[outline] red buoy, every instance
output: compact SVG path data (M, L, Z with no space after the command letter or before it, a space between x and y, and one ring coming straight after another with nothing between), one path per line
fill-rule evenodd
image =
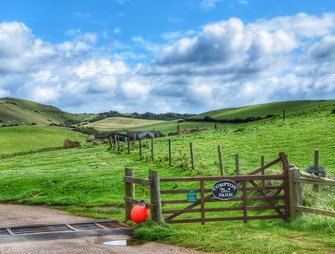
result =
M131 211L131 217L132 221L136 223L140 223L145 221L148 220L149 216L149 211L147 207L146 206L144 201L141 201L141 202L133 207Z

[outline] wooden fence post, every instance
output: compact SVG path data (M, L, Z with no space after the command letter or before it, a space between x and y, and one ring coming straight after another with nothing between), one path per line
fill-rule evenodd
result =
M139 151L140 161L142 158L142 150L141 139L139 139Z
M293 178L298 178L300 177L300 173L299 169L295 168L289 170L289 190L290 210L290 214L292 218L294 218L301 215L301 211L299 211L295 208L299 205L301 205L302 201L302 196L301 185L302 184L293 182Z
M261 159L261 166L262 168L265 164L265 158L262 154ZM261 171L261 175L265 175L265 169L262 169ZM265 180L262 180L262 184L264 187L265 183Z
M117 148L119 152L120 150L120 141L118 136L117 141Z
M291 216L290 211L291 213L290 203L291 205L290 201L289 190L290 192L289 185L289 171L290 167L288 161L287 156L285 153L281 152L279 155L279 157L281 160L283 168L283 175L285 176L284 183L284 189L285 211L286 219L290 218Z
M133 204L127 201L127 197L134 199L135 199L135 184L133 183L125 182L125 220L126 221L130 220L131 218L130 214L133 207ZM129 168L125 168L125 176L134 177L134 170Z
M195 164L194 153L193 146L192 142L189 143L190 149L191 160L191 164L193 171L195 168Z
M263 156L261 156L261 167L265 165L265 157ZM264 174L264 173L263 172L263 174Z
M286 119L286 110L284 108L283 113L283 123L285 123Z
M171 140L170 138L168 142L169 150L169 165L171 166L172 165L172 161L171 148Z
M181 129L179 124L177 127L177 136L178 138L181 133Z
M152 205L151 218L154 221L159 223L163 221L162 216L161 200L160 195L160 182L159 173L155 171L151 171L150 169L149 174L149 178L151 182L150 189L150 201Z
M244 223L247 223L248 216L247 215L247 191L246 189L247 185L246 181L243 181L242 184L242 193L243 209L243 219Z
M112 139L110 135L109 137L109 144L112 149Z
M224 174L224 166L222 156L222 152L221 145L218 145L218 155L219 159L220 171L220 175L223 176Z
M128 154L130 154L130 137L128 137L127 140L127 146Z
M317 168L320 166L320 162L319 151L320 150L316 149L314 151L314 167Z
M239 154L235 154L235 159L236 171L236 175L240 175L240 158Z
M314 167L315 169L320 167L320 156L319 151L320 150L316 149L314 151ZM319 185L314 185L314 189L315 191L319 191Z
M200 202L201 218L201 225L204 225L205 223L205 192L204 188L205 190L205 185L203 180L201 180L200 183L200 195L201 199Z
M154 160L154 141L152 137L151 139L151 158L153 162Z

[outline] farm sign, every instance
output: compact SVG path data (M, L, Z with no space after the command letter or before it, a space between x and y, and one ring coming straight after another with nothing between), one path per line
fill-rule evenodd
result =
M195 203L197 200L197 191L195 190L187 190L187 201L193 203Z
M233 199L237 194L238 190L238 186L234 181L228 180L223 180L218 182L213 185L212 192L214 197L220 200L226 200Z

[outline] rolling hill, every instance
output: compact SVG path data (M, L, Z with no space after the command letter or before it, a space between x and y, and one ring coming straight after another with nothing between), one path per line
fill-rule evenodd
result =
M152 120L142 119L131 118L121 117L109 117L102 120L91 123L84 125L86 127L92 127L98 130L103 131L120 131L127 130L135 128L141 128L148 129L148 126L151 126L155 124L164 124L171 121Z
M210 111L197 115L185 120L173 120L167 121L142 119L131 117L109 117L83 125L86 127L92 127L100 131L117 131L134 130L138 131L153 130L161 131L165 134L176 131L178 124L182 128L212 128L215 120L222 121L233 122L237 119L242 121L246 119L251 121L263 119L267 117L282 117L284 109L287 117L299 115L308 115L314 112L328 111L335 108L335 100L302 100L298 101L277 102L233 108L227 108ZM58 124L67 125L85 121L89 119L91 122L95 115L89 114L71 114L63 111L55 107L41 104L25 100L9 98L0 99L0 125L29 125L34 124L43 125ZM208 116L211 121L201 121L208 119Z
M223 120L241 119L245 119L249 117L257 117L264 118L269 115L276 116L282 116L285 109L286 115L306 113L309 111L319 111L324 108L331 107L335 107L335 100L301 100L299 101L295 101L277 102L255 105L248 106L237 108L229 108L216 110L203 113L192 118L196 119L200 119L208 116L214 119Z
M335 114L332 114L333 104L319 107L317 103L312 107L302 111L298 110L290 114L284 124L280 117L240 124L222 124L218 129L184 135L159 138L154 141L155 161L151 160L151 151L150 140L143 140L142 145L142 158L139 157L139 144L130 142L130 155L125 144L121 144L120 149L108 147L104 145L79 149L62 150L2 159L0 166L0 201L45 205L52 205L77 214L99 218L109 218L124 219L124 187L123 180L125 167L135 168L137 177L147 177L150 169L158 170L161 177L218 176L219 166L217 149L218 145L222 146L225 175L235 175L235 155L240 154L241 175L246 174L259 167L263 154L266 163L276 158L281 150L289 155L289 162L294 164L303 171L313 163L313 149L320 149L320 165L325 168L330 176L334 177L335 167L333 126L335 122ZM180 224L170 225L175 232L165 241L219 253L332 253L335 246L334 236L335 230L335 222L333 218L319 217L305 214L302 218L287 221L277 220L251 221L247 223L228 221L220 223L192 224ZM317 192L313 191L313 186L303 186L303 196L307 206L334 211L335 207L333 191L328 187L322 188ZM136 197L148 200L148 188L137 188ZM190 141L193 145L196 167L194 171L190 166ZM172 146L172 166L169 165L168 154L169 138ZM182 184L183 189L199 188L198 185ZM229 217L237 216L238 211L225 211ZM0 128L0 131L8 130L19 131L18 127ZM185 193L180 193L175 199L185 199ZM266 172L278 173L279 168L272 168ZM173 204L172 209L181 209L180 204ZM228 232L219 239L217 232ZM180 185L168 185L176 190ZM192 122L179 123L173 120L174 124L187 124ZM263 210L256 212L261 215L266 214ZM22 126L26 128L34 128L40 126ZM236 201L236 208L242 204ZM215 204L210 204L209 208L213 208ZM188 218L195 218L191 213ZM274 182L267 183L276 186ZM213 213L212 218L218 214ZM9 138L8 134L3 136Z
M146 131L153 130L160 131L165 134L176 132L178 124L182 129L195 128L213 128L215 124L211 121L202 121L206 116L210 116L214 120L227 120L228 122L234 123L234 119L241 119L260 120L268 116L277 117L282 117L284 109L287 117L291 117L303 115L313 115L313 114L327 111L328 112L335 108L335 100L303 100L299 101L276 102L264 104L254 105L237 108L230 108L220 109L203 113L184 120L159 121L138 119L134 118L115 117L107 118L84 126L91 127L101 131L122 131L126 130L135 131ZM218 127L219 125L228 123L218 123Z
M81 133L69 130L70 129L54 126L14 126L10 127L0 128L0 158L17 153L21 153L34 152L43 149L49 148L62 147L65 139L69 139L73 141L78 141L82 146L86 145L87 136Z
M38 103L26 100L11 98L0 98L0 125L24 125L39 124L43 125L58 124L71 124L82 121L92 116L88 114L71 114L63 111L53 106L45 105Z

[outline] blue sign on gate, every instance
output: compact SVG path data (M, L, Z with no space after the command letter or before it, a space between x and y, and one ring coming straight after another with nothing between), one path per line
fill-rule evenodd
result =
M187 200L188 202L193 203L197 202L197 191L195 190L187 190Z

